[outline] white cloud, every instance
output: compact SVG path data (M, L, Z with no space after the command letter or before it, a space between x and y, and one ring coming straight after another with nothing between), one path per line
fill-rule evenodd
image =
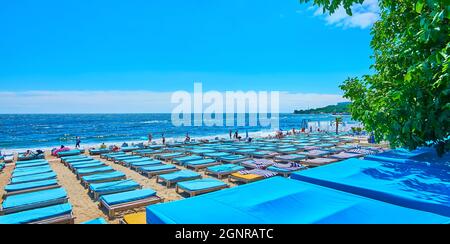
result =
M323 8L317 8L307 9L314 11L313 15L323 17L327 24L341 27L346 28L359 28L364 29L372 26L375 22L379 20L379 11L378 0L366 0L361 4L355 4L352 8L352 16L347 15L345 10L341 5L333 14L323 13Z
M171 92L133 91L25 91L23 92L0 92L0 113L55 113L59 114L64 113L170 113L177 104L171 104ZM345 101L340 95L334 94L300 93L280 92L280 111L289 113L297 109L315 108Z

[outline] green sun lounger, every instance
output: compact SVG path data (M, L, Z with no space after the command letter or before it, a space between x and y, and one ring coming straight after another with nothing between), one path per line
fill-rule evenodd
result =
M118 193L136 190L141 188L141 186L136 182L132 180L128 179L129 180L124 180L116 181L101 183L90 184L89 187L89 191L93 196L96 201L100 196Z
M161 181L166 183L166 187L170 187L172 184L184 181L188 181L197 179L201 179L202 177L200 174L192 171L186 170L176 172L167 174L160 175L156 177L156 182L158 183Z
M60 204L66 203L68 200L66 191L62 188L55 188L57 189L52 189L33 192L16 195L9 196L3 201L1 210L0 211L1 214L9 214L28 210L50 206Z
M213 179L199 179L201 180L197 180L182 182L178 183L176 187L176 192L179 193L181 189L182 190L190 195L190 197L193 197L197 195L216 191L230 187L227 184L219 180Z
M120 193L102 196L99 199L100 203L100 207L104 207L107 210L109 218L114 218L117 212L129 210L142 207L161 202L164 200L157 196L155 191L151 189L142 189L138 190Z
M72 214L72 206L68 203L64 203L66 204L61 204L47 207L39 208L6 215L4 216L0 216L0 224L74 224L74 218Z

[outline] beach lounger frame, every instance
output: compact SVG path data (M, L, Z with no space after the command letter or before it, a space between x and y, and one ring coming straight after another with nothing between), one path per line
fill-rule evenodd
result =
M66 198L56 199L49 201L33 204L29 204L24 206L20 206L7 209L2 209L0 206L0 216L3 215L20 212L23 211L40 208L46 207L54 205L63 204L68 202L68 197L64 197Z
M106 170L108 171L97 172L93 172L82 174L78 174L77 172L76 176L77 174L77 179L80 180L83 176L96 175L94 174L104 173L108 173L117 171L115 170L111 168L112 169Z
M18 191L11 192L7 192L3 195L3 199L4 199L9 196L17 195L21 194L34 192L38 191L54 189L62 187L58 184L55 185L47 186L34 188L26 189Z
M211 188L201 190L193 191L186 189L185 189L181 187L177 184L176 187L176 194L177 192L179 195L180 191L181 190L189 194L190 197L193 197L202 194L213 192L228 188L231 186L227 185L224 185Z
M180 171L180 169L176 168L172 169L169 169L157 171L148 172L140 170L140 173L145 176L149 178L153 178L155 176L163 174L167 174Z
M88 193L92 196L95 201L98 201L99 198L104 195L106 195L120 193L135 190L142 189L142 186L139 185L139 186L134 187L134 189L126 189L122 190L110 191L106 192L98 193L89 189L89 191Z
M81 184L86 188L87 188L91 185L89 184L95 183L93 184L99 183L103 183L116 181L121 180L125 180L127 179L126 175L122 176L108 179L99 180L94 182L89 182L91 183L84 181L81 177Z
M109 219L111 219L115 218L117 212L120 212L137 208L144 207L158 203L163 203L164 199L158 196L153 196L151 197L135 201L113 205L108 205L105 201L101 200L100 199L99 205L99 209L104 208L107 210Z
M171 184L176 184L180 182L200 179L203 177L200 175L191 177L182 179L183 180L173 180L173 181L162 179L158 174L156 177L156 183L164 182L166 183L166 187L169 188L173 185Z
M67 214L60 216L47 219L34 222L30 222L29 224L45 224L43 225L52 224L74 224L75 222L75 218L72 213L68 214Z
M209 164L195 165L186 165L184 166L188 169L193 169L193 170L198 172L199 171L202 169L209 167L220 165L223 164L217 161L216 162L208 163Z

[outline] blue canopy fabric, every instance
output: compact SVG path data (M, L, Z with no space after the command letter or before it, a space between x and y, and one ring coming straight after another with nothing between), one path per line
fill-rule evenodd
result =
M426 212L406 208L351 194L303 182L277 177L269 179L196 197L168 203L153 205L146 208L147 223L152 224L314 224L330 224L334 223L345 224L355 224L368 223L373 224L382 223L386 224L399 223L449 223L450 218Z
M104 224L108 224L106 220L103 218L96 218L98 219L94 219L86 222L81 223L81 224L94 225Z
M53 200L65 198L67 197L66 191L62 188L58 188L54 189L40 191L9 196L3 201L2 205L3 209L7 209L16 207L36 204L46 202Z
M222 186L226 186L227 184L222 181L216 179L206 178L207 179L202 179L178 183L178 186L183 189L184 189L191 191L196 191L219 187Z
M72 206L68 203L57 205L41 208L10 214L4 216L0 216L0 224L25 224L29 223L43 220L60 216L72 213Z
M138 184L138 183L132 180L120 180L122 181L117 181L102 183L92 184L90 185L90 189L95 192L100 193L107 192L125 190L129 189L133 190L141 185Z
M118 171L114 171L116 172L104 173L102 173L93 175L85 176L82 177L83 181L90 183L91 182L106 180L111 179L123 177L127 176L122 172Z
M102 196L100 199L107 203L109 205L115 205L123 203L131 202L151 197L156 196L156 192L154 190L150 189L141 189L143 190L138 190L121 193L114 194Z
M12 192L25 190L30 189L43 187L56 185L58 184L56 179L49 179L51 180L35 181L26 183L16 184L10 184L5 186L4 190L7 192Z
M200 174L189 170L184 170L180 171L168 174L160 175L159 178L169 181L179 181L188 178L197 177L201 176Z
M447 169L424 163L397 163L354 159L350 159L341 162L299 172L292 174L291 178L332 188L406 207L434 213L446 216L450 216L450 173Z
M50 173L46 173L40 174L27 176L17 177L11 179L11 183L14 184L24 183L28 182L44 180L51 179L56 179L56 174L53 172L48 172Z

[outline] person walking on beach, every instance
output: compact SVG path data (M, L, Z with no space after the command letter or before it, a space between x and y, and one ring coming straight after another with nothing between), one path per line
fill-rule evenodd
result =
M166 143L166 139L164 133L162 135L162 144L165 145Z
M239 135L237 130L236 130L234 135L234 139L238 139Z
M187 143L191 141L191 139L188 133L186 133L185 143Z
M76 144L75 148L79 149L80 148L81 140L79 136L77 136L76 139Z
M229 135L231 141L232 138L232 130L229 130Z
M149 133L148 136L148 144L150 145L152 141L153 137L151 133Z

